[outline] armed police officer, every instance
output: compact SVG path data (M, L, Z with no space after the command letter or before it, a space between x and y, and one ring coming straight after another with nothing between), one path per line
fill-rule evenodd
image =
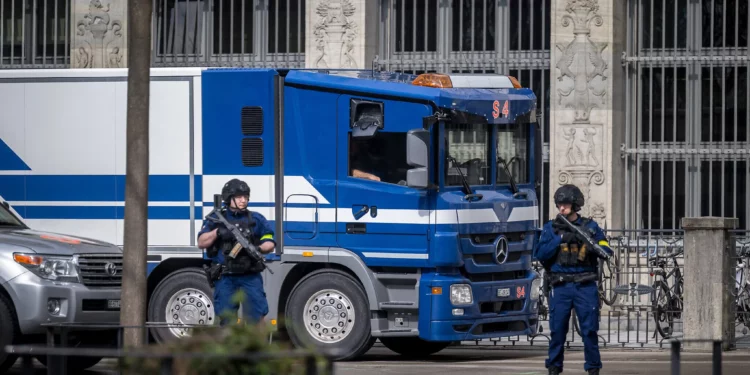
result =
M584 370L591 374L598 374L602 365L598 345L599 313L599 298L597 284L599 259L605 259L612 254L604 233L593 219L581 217L578 213L584 205L584 196L578 187L569 184L559 188L554 195L555 204L560 213L557 217L544 225L538 244L534 251L535 258L541 262L549 279L550 328L551 336L548 357L545 364L551 374L560 374L563 370L564 350L565 338L568 332L571 309L575 308L583 339L585 359ZM577 231L571 226L577 226Z
M242 291L246 297L242 309L244 320L251 322L261 323L269 311L261 273L266 265L252 258L247 249L243 249L233 258L228 255L238 242L232 231L220 222L215 212L206 216L201 230L198 234L198 247L205 250L214 267L220 266L220 272L214 280L214 309L217 316L228 311L235 313L239 306L231 300L237 291ZM220 212L229 224L236 226L241 234L264 255L273 251L275 247L274 233L264 216L247 209L250 193L250 188L246 183L237 179L232 179L223 186L221 197L224 204ZM222 318L221 325L226 323Z

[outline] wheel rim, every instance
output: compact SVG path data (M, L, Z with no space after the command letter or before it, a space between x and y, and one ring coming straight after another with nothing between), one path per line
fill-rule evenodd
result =
M215 319L215 315L212 303L208 296L198 289L188 288L176 292L170 299L166 309L166 317L165 322L173 324L196 325L212 325ZM191 329L187 327L173 327L169 328L170 332L177 337L191 336Z
M307 301L303 313L303 317L304 323L309 334L315 339L320 342L329 344L338 342L346 338L349 334L355 322L355 309L350 299L338 290L327 289L312 295Z

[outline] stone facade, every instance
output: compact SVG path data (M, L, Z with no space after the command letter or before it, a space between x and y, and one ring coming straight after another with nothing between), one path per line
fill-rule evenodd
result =
M339 69L361 69L369 67L377 48L378 26L378 3L373 1L357 0L309 0L306 4L306 36L306 49L305 64L306 68Z
M617 101L624 98L613 97L614 87L623 80L622 69L618 59L624 46L624 20L618 18L624 14L618 0L554 0L552 6L551 94L550 139L550 212L555 213L553 194L560 185L572 183L579 187L584 194L587 201L581 213L600 222L607 222L610 228L619 224L613 212L622 209L620 196L622 183L619 179L620 161L616 156L622 139L623 120L623 108Z
M71 68L125 68L127 61L127 36L126 32L127 1L89 0L74 0L72 9L73 21L71 25L72 29L71 58Z

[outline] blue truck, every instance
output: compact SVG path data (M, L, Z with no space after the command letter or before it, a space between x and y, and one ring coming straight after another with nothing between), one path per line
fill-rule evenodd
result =
M265 319L289 336L295 344L311 343L340 361L363 355L377 340L402 355L430 355L458 341L531 334L537 330L538 275L532 269L532 252L540 228L537 189L541 171L541 138L534 93L509 75L407 74L369 70L156 68L152 69L149 200L148 321L213 325L212 292L201 267L207 260L195 240L203 219L213 208L213 197L231 177L244 180L252 187L249 208L264 215L274 228L277 249L268 255L264 281L271 312ZM0 72L0 98L6 114L0 130L0 195L26 223L41 230L82 236L123 245L126 69L65 70ZM188 328L157 328L151 333L160 342L190 334ZM105 288L119 288L121 275L102 273ZM106 301L101 308L118 309L118 301Z

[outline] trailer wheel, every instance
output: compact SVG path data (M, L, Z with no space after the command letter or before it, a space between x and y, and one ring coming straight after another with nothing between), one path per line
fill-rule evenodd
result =
M348 275L340 271L325 269L313 273L299 281L290 295L286 307L286 324L292 343L298 347L313 347L335 360L348 360L359 356L370 348L374 342L371 337L370 310L365 292L358 282Z
M444 349L449 346L452 342L435 342L422 340L418 337L381 337L380 340L387 348L403 356L416 358L421 357L425 357L436 353Z
M191 268L176 273L162 280L154 291L150 299L148 309L148 318L150 322L174 324L207 325L213 325L216 319L214 310L212 290L206 279L205 274L202 270ZM183 337L190 337L190 328L178 327L156 327L151 329L151 333L158 343L168 342Z

